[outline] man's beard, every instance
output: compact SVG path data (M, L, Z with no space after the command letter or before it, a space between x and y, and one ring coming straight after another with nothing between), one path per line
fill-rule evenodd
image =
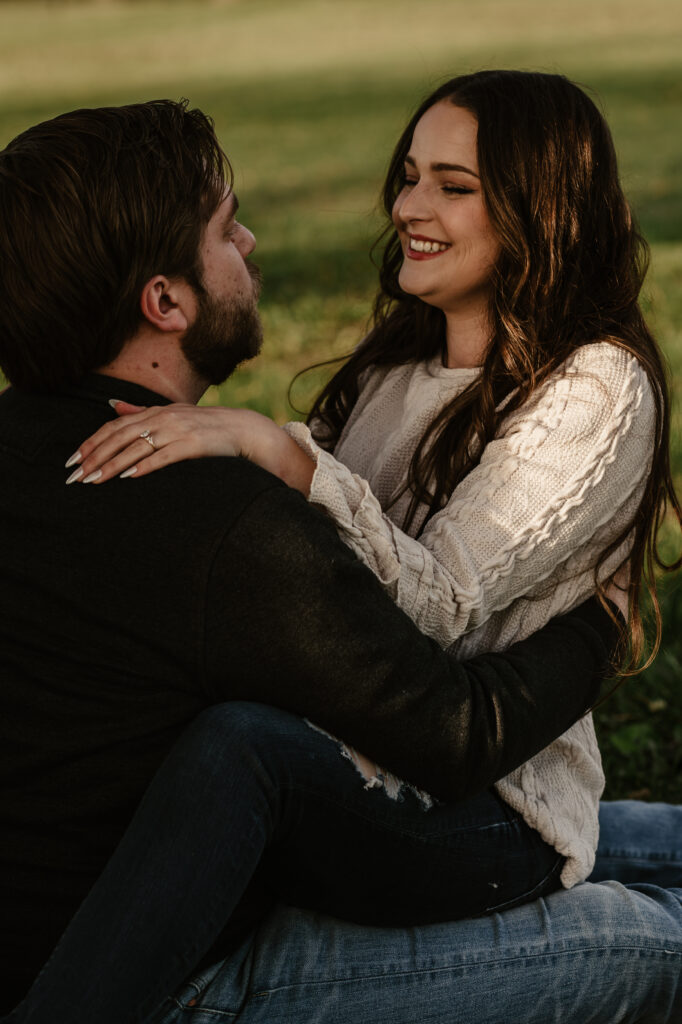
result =
M254 282L254 293L250 296L240 296L235 298L217 299L200 286L197 290L197 310L194 322L186 331L181 341L182 352L194 371L209 384L220 384L229 377L240 363L256 356L260 351L263 335L262 325L257 309L257 300L260 289L261 273L255 264L247 263L247 267Z

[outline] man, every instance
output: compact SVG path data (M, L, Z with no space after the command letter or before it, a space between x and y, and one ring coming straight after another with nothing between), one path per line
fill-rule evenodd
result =
M4 540L0 617L2 635L3 911L2 988L5 1011L21 999L114 850L151 778L183 730L204 709L228 700L259 700L309 717L438 797L458 800L482 790L557 736L594 701L612 638L606 614L592 606L576 611L509 652L459 665L421 635L338 540L332 527L292 490L242 459L185 462L134 484L64 488L61 464L109 416L108 399L139 403L192 402L259 349L258 274L247 261L255 239L239 222L227 164L206 117L181 105L163 102L72 113L25 132L0 155L0 365L13 386L0 398L0 519ZM656 967L635 978L626 1005L672 1015L682 947L678 897L659 890L646 902L634 891L608 889L558 903L559 934L549 933L540 904L494 919L401 932L354 928L285 909L269 916L262 933L278 996L253 999L244 957L258 965L260 952L251 944L191 982L186 1004L256 1020L445 1020L455 997L466 1020L494 1019L478 975L481 949L500 1019L520 975L508 980L510 951L527 958L536 989L547 992L547 966L569 948L583 959L637 913L625 946L650 950ZM24 1011L28 1020L79 1021L77 983L56 967L67 943L35 986ZM590 982L611 1000L621 999L620 979L602 969ZM559 971L548 1020L574 993L565 971ZM341 989L352 979L355 994L372 992L373 1005L337 1006ZM322 961L310 981L311 949L334 950L335 965ZM310 1003L311 984L329 1004ZM272 988L256 969L258 992ZM448 980L445 992L432 984L438 975Z

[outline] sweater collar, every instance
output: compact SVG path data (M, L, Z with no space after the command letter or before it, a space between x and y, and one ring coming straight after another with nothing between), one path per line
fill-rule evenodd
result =
M171 400L147 388L133 382L101 374L88 374L82 381L64 390L66 394L98 404L107 403L111 399L118 399L138 405L166 405L171 404Z

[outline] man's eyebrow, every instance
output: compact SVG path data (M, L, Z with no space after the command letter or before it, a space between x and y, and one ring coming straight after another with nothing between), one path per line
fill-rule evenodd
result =
M224 224L227 225L235 217L239 207L239 201L237 196L233 191L229 195L232 201L230 205L230 208L227 212L225 217Z
M479 175L469 168L463 165L443 162L431 163L430 169L435 172L452 171L458 171L466 173L480 180ZM416 161L408 154L405 158L405 162L411 166L416 168Z

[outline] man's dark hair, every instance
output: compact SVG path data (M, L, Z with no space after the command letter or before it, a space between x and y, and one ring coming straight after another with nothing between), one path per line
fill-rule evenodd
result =
M13 386L32 391L56 391L113 360L141 322L140 295L145 283L156 274L185 278L195 287L201 278L198 252L202 231L232 182L231 168L217 141L212 121L199 110L189 110L187 102L158 101L126 106L72 111L24 131L0 153L0 365Z

